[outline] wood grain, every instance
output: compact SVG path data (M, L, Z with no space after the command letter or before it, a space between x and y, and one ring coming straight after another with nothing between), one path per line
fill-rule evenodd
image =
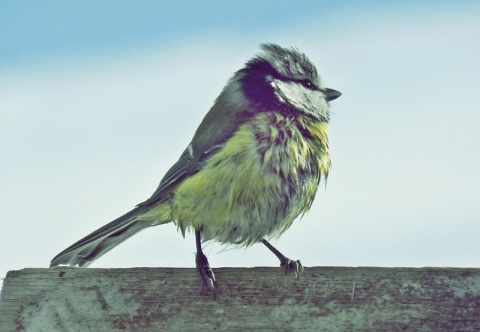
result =
M165 330L184 331L214 330L227 331L261 330L268 331L480 331L480 269L468 268L431 268L317 267L307 268L297 281L292 275L285 276L280 268L220 268L215 270L220 287L216 302L208 292L200 293L200 284L194 269L171 268L86 269L59 267L50 269L26 269L9 272L4 280L0 303L0 331L161 331Z

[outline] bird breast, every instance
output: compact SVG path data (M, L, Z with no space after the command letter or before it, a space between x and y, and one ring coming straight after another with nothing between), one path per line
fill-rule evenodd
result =
M208 159L201 170L183 181L175 192L172 209L172 218L183 231L191 227L202 230L202 237L206 240L214 239L219 242L247 245L260 241L263 237L278 236L289 227L295 218L304 213L310 208L322 175L326 178L330 164L327 136L327 124L306 118L293 117L271 112L262 112L241 126L223 146L220 150Z

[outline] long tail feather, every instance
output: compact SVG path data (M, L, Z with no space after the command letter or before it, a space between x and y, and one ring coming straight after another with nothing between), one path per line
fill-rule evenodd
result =
M95 260L109 251L133 235L146 228L152 226L152 222L141 218L142 215L150 209L146 206L140 206L100 228L68 247L52 259L50 267L61 265L84 267L88 266ZM162 224L157 222L155 225Z

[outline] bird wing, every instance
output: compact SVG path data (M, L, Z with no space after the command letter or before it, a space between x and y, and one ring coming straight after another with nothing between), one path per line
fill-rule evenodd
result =
M214 107L207 114L198 128L190 144L184 151L177 162L169 169L162 179L158 187L149 199L137 205L139 207L153 205L162 200L185 178L194 174L200 170L207 159L221 149L227 140L232 137L235 132L251 115L247 112L237 112L231 117L229 110L219 110Z
M188 147L182 154L179 159L167 172L162 179L159 185L155 191L150 198L143 202L136 206L142 206L151 205L167 195L178 184L186 177L189 176L188 167L192 160L192 157L190 153Z

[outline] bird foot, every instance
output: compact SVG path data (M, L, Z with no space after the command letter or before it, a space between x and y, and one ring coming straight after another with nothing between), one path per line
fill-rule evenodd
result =
M299 274L304 272L304 269L300 261L301 260L292 260L286 257L284 257L281 261L280 267L284 267L285 271L285 275L292 271L295 273L295 277L298 279L299 278Z
M196 253L196 266L197 272L200 278L201 284L201 294L205 288L213 292L213 299L216 300L216 293L218 286L215 276L212 269L210 268L208 260L206 256L202 253Z

